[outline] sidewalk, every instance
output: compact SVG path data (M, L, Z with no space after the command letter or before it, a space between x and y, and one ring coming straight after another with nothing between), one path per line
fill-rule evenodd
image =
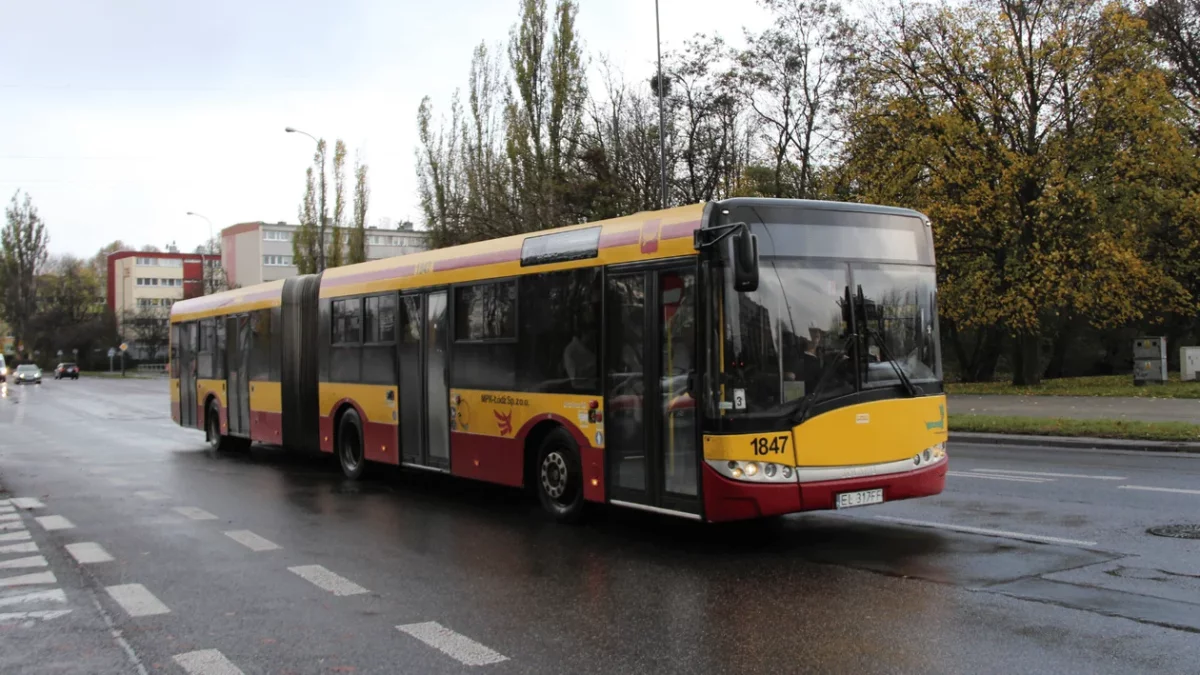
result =
M1080 419L1099 419L1162 422L1172 421L1200 424L1200 399L1172 399L1048 396L972 395L950 395L948 399L949 412L957 414Z

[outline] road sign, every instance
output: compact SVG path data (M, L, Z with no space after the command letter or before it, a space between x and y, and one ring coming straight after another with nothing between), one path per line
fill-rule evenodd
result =
M127 351L128 347L127 343L122 343L119 347L119 348L122 352Z
M107 354L110 359L116 356L116 349L110 347Z
M61 357L63 354L63 352L60 348L57 352L57 356Z

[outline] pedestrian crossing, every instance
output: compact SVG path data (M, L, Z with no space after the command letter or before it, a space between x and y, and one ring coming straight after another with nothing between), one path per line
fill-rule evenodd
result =
M27 512L44 506L39 500L31 498L11 498L0 500L0 628L29 627L69 615L73 610L66 607L67 597L64 590L55 586L58 581L45 556L39 554L39 546L28 529Z

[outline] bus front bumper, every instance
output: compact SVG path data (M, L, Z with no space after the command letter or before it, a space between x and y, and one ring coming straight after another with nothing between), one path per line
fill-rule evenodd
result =
M721 475L706 463L701 464L706 519L711 522L734 521L804 511L835 509L837 494L867 490L882 489L884 502L935 495L943 491L948 467L948 458L934 464L907 472L857 478L791 483L760 483L732 480Z

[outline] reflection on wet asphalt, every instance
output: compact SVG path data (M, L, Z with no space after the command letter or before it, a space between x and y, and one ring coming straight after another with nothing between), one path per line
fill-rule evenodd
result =
M1058 477L1035 481L954 481L939 498L843 512L792 516L772 521L712 526L599 507L581 527L556 526L523 492L430 474L384 469L364 483L345 482L330 461L262 447L241 455L214 455L203 448L203 435L163 422L167 387L161 381L82 381L49 384L1 410L0 457L0 496L37 496L45 506L34 515L63 515L75 528L43 533L31 519L28 527L74 610L60 625L97 638L85 653L50 622L21 628L22 647L0 658L0 673L18 657L46 666L20 672L53 672L51 655L80 654L82 672L125 672L130 663L111 639L100 612L108 613L142 663L190 662L211 649L245 672L463 672L468 669L510 673L1071 672L1193 672L1200 608L1196 544L1146 537L1143 526L1196 513L1200 503L1165 494L1134 494L1103 481ZM1120 476L1169 487L1200 473L1200 460L952 447L953 469ZM103 597L104 587L141 584L169 613L135 618ZM1093 542L1096 546L1068 546L901 524L877 517ZM115 559L76 573L63 545L93 541ZM0 631L6 646L18 637Z

